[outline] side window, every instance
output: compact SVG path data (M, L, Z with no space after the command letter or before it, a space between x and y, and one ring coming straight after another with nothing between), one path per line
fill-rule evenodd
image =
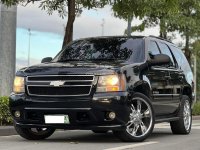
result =
M189 71L191 70L188 62L185 56L181 50L173 46L170 46L171 49L173 54L174 55L179 67L184 70Z
M170 51L170 50L166 44L159 42L158 43L158 44L160 48L162 54L164 54L168 55L171 59L172 64L169 66L174 66L175 68L175 63L172 55Z
M153 58L154 55L160 54L159 48L158 47L155 41L150 41L148 48L148 53L150 58Z
M192 83L193 81L193 76L192 71L188 62L185 56L181 50L173 46L170 46L170 48L172 51L173 55L174 55L180 69L183 70L185 76L187 81L189 82L187 83Z

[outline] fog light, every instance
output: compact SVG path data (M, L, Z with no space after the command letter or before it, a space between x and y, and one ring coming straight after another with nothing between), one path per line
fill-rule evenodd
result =
M108 119L114 120L116 116L115 112L109 112L108 117L110 118Z
M20 116L20 111L15 111L14 116L17 118L21 117Z

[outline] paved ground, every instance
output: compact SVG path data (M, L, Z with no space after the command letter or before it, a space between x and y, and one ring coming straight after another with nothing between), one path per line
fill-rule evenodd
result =
M168 125L169 124L161 124L157 125L153 133L145 142L139 143L123 143L113 136L111 132L107 134L95 134L90 131L58 131L52 136L48 139L41 141L28 141L23 139L17 135L7 136L0 136L0 150L46 150L56 150L54 149L63 150L104 150L133 150L131 149L138 150L179 150L177 149L186 150L200 150L200 120L194 120L192 131L190 135L173 135Z

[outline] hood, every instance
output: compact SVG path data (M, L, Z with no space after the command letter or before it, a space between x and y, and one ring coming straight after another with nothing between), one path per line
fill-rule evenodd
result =
M96 75L111 74L115 72L118 72L122 66L126 65L125 63L115 62L106 62L102 63L92 62L83 62L77 61L79 62L69 62L65 63L61 62L49 63L44 63L25 68L22 69L17 72L18 75L28 76L31 75L56 75L75 74L92 74Z

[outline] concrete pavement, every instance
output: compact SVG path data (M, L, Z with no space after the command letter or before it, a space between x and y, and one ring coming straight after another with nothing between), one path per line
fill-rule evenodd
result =
M0 136L4 136L15 135L17 134L13 126L0 126ZM200 116L193 116L193 120L200 120Z
M33 150L37 149L42 150L44 149L53 150L57 149L62 150L102 150L170 150L175 150L179 149L184 150L200 150L200 144L199 140L200 134L200 120L194 120L192 130L189 135L173 135L168 124L167 123L157 124L153 133L146 141L139 143L128 143L122 142L118 139L110 132L106 134L95 134L90 131L77 131L79 130L71 131L58 131L49 138L45 140L37 141L29 141L24 139L17 135L7 136L0 136L0 150Z

